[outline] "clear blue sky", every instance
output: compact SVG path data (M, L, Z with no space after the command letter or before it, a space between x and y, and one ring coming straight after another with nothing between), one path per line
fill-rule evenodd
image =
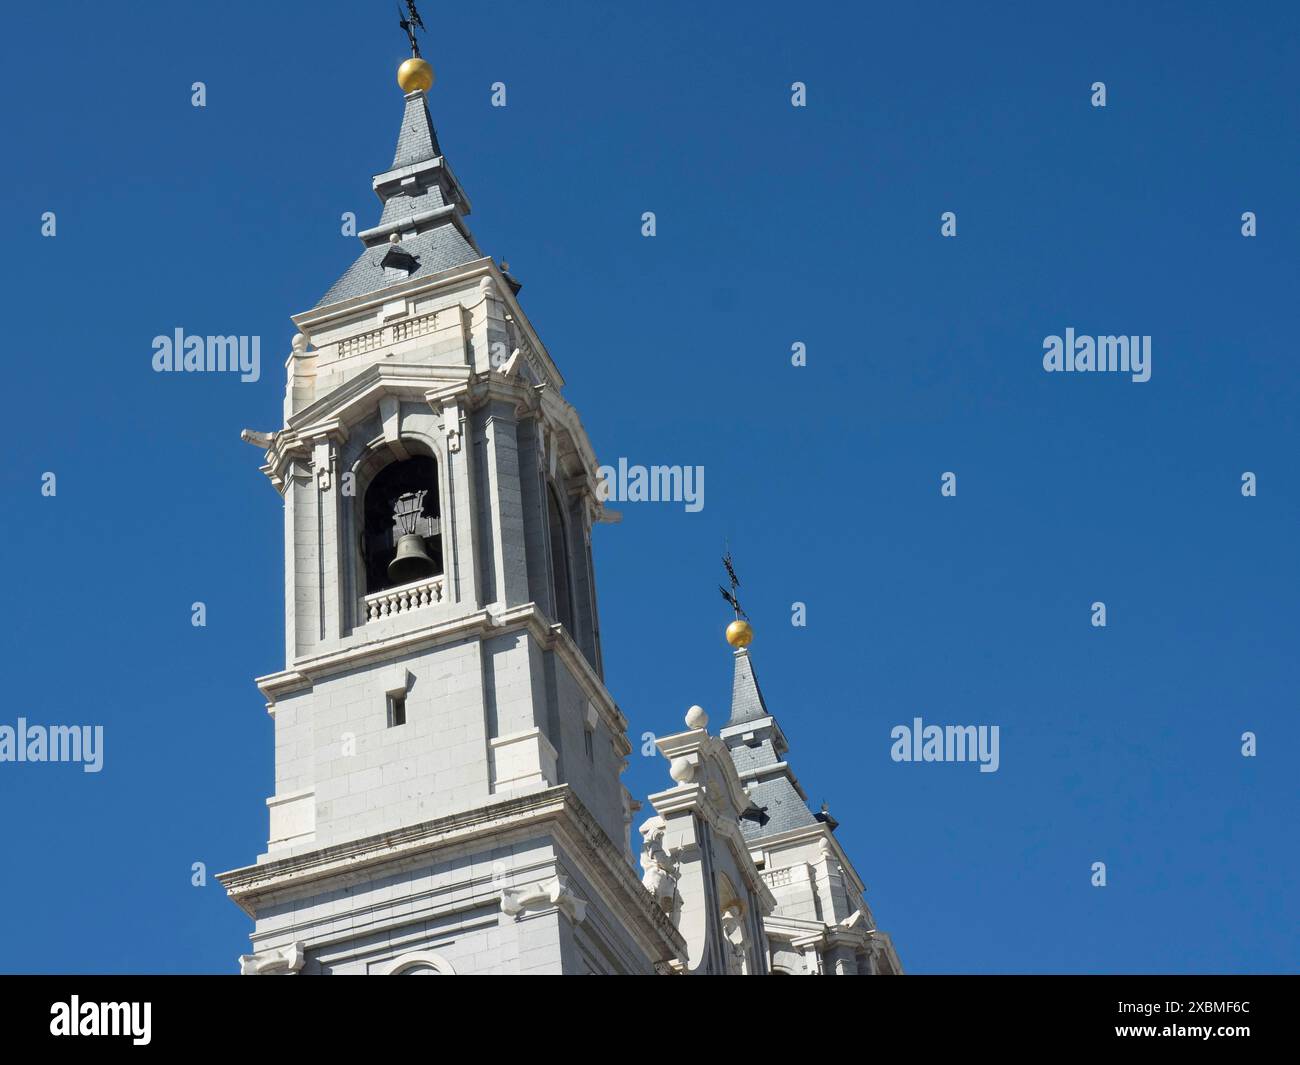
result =
M445 151L474 203L474 234L524 282L522 301L561 369L602 461L704 465L705 510L628 503L622 526L598 528L595 546L608 682L637 735L677 730L691 702L725 718L731 671L717 559L728 537L741 570L760 680L813 802L828 801L880 919L912 972L1294 971L1298 955L1297 405L1298 17L1293 4L1036 4L428 4L431 107ZM217 885L190 887L192 861L215 872L251 862L264 845L272 771L272 728L251 678L283 666L281 505L238 430L278 426L291 313L310 307L356 254L338 216L378 219L369 176L389 163L402 109L392 72L404 49L391 2L22 5L6 13L3 97L7 461L2 464L6 682L1 719L105 725L106 768L0 765L5 875L0 878L0 971L232 971L251 925ZM151 338L179 328L263 336L261 382L151 373ZM1152 381L1044 374L1042 340L1065 330L1152 336ZM1001 726L1001 770L891 762L889 729L912 720ZM668 785L665 763L634 755L626 780L639 796ZM939 237L941 212L957 212L958 238ZM957 499L939 497L945 470L959 474ZM657 212L658 237L640 237L641 212ZM1259 237L1240 236L1242 211L1257 212ZM790 626L791 602L808 603L808 627ZM1089 625L1092 601L1107 602L1108 627ZM808 107L789 106L794 80L808 83ZM508 107L489 107L492 82L507 83ZM58 473L58 497L40 497L42 472ZM1244 730L1258 733L1259 757L1240 756ZM808 367L789 366L792 342L808 344ZM40 237L42 212L57 212L58 237ZM193 81L207 83L208 107L190 107ZM1239 493L1244 470L1258 474L1258 498ZM1108 863L1108 887L1089 886L1096 860ZM1108 107L1088 105L1096 80L1107 83ZM207 603L208 627L190 625L193 601Z

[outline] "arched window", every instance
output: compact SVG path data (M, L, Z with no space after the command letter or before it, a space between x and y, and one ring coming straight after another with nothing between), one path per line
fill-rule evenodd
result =
M430 456L417 456L385 466L372 480L364 495L361 547L365 573L365 595L443 572L437 464ZM415 537L402 546L405 563L390 573L402 536Z
M553 592L557 615L555 619L576 637L573 621L573 606L567 528L559 498L553 485L548 485L548 518L552 568Z

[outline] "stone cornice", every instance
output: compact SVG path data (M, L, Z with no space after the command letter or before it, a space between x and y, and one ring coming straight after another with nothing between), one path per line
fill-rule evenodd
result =
M388 170L372 177L372 188L381 202L385 202L385 198L381 190L387 187L400 186L408 179L427 173L435 173L440 171L446 175L450 184L455 189L460 203L448 205L466 215L472 214L472 205L462 186L444 156L440 155L435 157Z
M816 941L824 937L828 927L822 920L797 918L772 914L764 918L764 931L770 936L787 940L803 940L807 942Z
M459 207L453 203L444 206L426 210L406 216L395 221L379 225L359 232L357 236L366 247L375 247L386 241L391 233L414 229L418 230L423 224L445 218L450 218L458 213Z
M347 440L352 415L359 410L369 412L385 394L427 399L437 395L440 405L449 395L467 390L472 374L468 367L375 364L365 369L313 403L289 416L285 428L273 434L272 443L265 453L266 461L260 469L283 495L287 485L289 472L294 462L310 460L312 443L322 438L337 444Z
M550 828L587 878L604 889L602 897L618 910L617 915L656 960L668 961L683 954L685 946L681 936L637 880L633 870L618 858L618 850L566 784L501 801L400 829L328 846L314 851L216 874L227 893L247 913L256 919L258 904L268 897L285 891L322 891L330 879L389 864L436 855L440 851L458 848L488 837L521 829Z
M299 433L318 422L349 422L353 420L350 416L358 412L368 412L382 395L392 394L415 399L424 399L428 393L456 387L465 387L474 378L470 367L404 363L390 364L375 362L288 418L286 427Z
M540 391L539 400L542 412L553 424L563 427L573 442L576 454L583 469L583 474L589 486L589 492L594 499L599 463L576 409L555 390L543 387Z
M774 717L770 715L751 721L738 724L725 726L719 730L718 736L725 741L738 737L752 735L756 736L768 729L772 730L774 747L776 747L778 755L783 754L789 750L789 744L783 732ZM735 745L728 743L729 747Z
M310 457L311 449L308 442L299 438L298 434L290 431L281 431L273 435L271 445L265 453L266 463L260 467L260 471L269 478L274 486L282 495L287 487L289 472L294 462L305 461Z
M791 937L791 947L802 951L813 947L820 952L836 946L847 946L851 948L864 948L871 942L873 933L867 930L847 929L836 926L823 926L818 930L808 934Z
M595 454L575 409L552 388L535 386L499 373L475 374L470 367L399 363L373 363L307 406L289 416L285 428L275 434L263 471L281 491L287 480L286 471L294 460L308 457L300 444L324 434L337 441L346 440L349 425L370 412L384 395L423 400L439 411L447 402L464 397L470 410L497 399L511 404L519 411L541 416L552 428L565 432L582 468L582 482L591 505L599 509L596 491L598 465Z
M496 297L506 304L524 331L533 349L558 387L564 387L564 379L521 308L508 283L493 260L489 256L437 273L400 281L375 292L346 299L291 316L292 322L309 338L313 330L337 318L347 318L358 314L376 310L395 299L426 295L477 277L490 277L496 285Z
M608 901L618 897L626 901L622 912L642 920L647 912L658 934L673 944L673 958L661 958L665 961L685 958L686 946L684 939L667 914L662 911L628 864L622 860L620 848L616 847L583 804L573 795L571 805L575 821L581 825L582 833L575 833L561 823L556 834L563 836L574 856L587 859L584 872L590 880L594 876L606 890L604 896ZM636 935L637 925L633 923L624 923Z
M563 796L556 793L569 790L562 786L513 798L392 831L341 842L311 851L217 874L217 878L235 901L254 917L254 904L264 895L418 854L438 847L471 840L490 830L498 830L507 823L524 823L546 813L554 814L563 804Z
M336 443L342 443L346 441L348 436L348 427L338 417L329 417L308 425L302 426L297 432L298 439L305 442L313 443L320 440Z
M741 782L754 781L760 781L779 776L784 776L788 778L800 797L806 801L807 797L806 793L795 777L792 769L786 761L780 761L750 768L737 772Z

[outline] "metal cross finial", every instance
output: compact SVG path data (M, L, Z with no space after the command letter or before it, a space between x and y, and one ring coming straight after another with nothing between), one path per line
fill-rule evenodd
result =
M399 3L398 9L399 13L399 24L408 37L413 57L420 57L419 46L415 34L415 30L426 31L425 26L413 0L405 0L407 13L404 17Z
M747 619L747 615L740 604L736 592L740 582L735 571L731 554L728 548L722 560L727 572L731 586L730 590L719 584L719 590L723 597L732 607L735 612L737 619Z

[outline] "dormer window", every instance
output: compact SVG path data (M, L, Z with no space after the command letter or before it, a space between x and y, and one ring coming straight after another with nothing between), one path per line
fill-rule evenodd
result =
M385 270L393 270L398 271L408 276L418 268L419 258L403 247L398 233L394 232L390 237L390 242L380 264Z

